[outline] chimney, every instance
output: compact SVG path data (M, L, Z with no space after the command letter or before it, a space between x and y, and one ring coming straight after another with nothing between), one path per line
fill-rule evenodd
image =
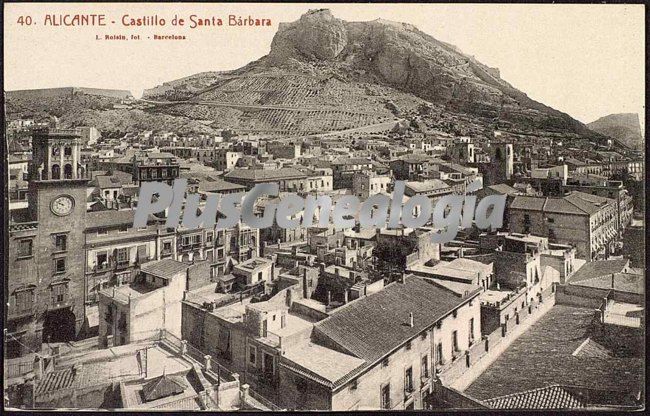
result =
M409 325L410 327L414 327L414 317L412 312L409 312Z
M335 267L335 274L336 276L340 276L340 272L338 267Z
M616 274L612 273L611 278L611 288L614 289L615 287L615 275Z
M331 291L327 291L327 305L329 306L331 303Z
M344 304L347 304L349 300L349 291L346 289L344 293Z

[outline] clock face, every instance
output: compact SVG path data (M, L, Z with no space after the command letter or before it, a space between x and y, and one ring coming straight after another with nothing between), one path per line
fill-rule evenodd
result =
M53 200L51 205L51 209L53 213L60 216L64 216L70 214L74 206L74 200L69 196L63 195L57 197Z

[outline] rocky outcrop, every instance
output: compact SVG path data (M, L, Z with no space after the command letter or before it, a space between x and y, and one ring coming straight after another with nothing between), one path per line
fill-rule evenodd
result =
M259 62L281 67L304 67L310 65L322 71L324 67L345 74L365 74L358 80L365 82L380 82L438 104L446 105L453 111L465 112L485 117L504 119L515 122L528 122L539 128L565 130L581 133L588 133L588 129L581 123L567 115L535 101L500 78L499 70L482 64L473 57L465 54L454 46L437 40L411 25L379 19L367 22L346 22L334 17L329 10L311 10L295 22L281 24L271 46L271 53Z
M616 139L626 146L640 151L643 147L643 135L638 114L632 113L621 113L619 114L613 114L600 118L586 126L594 131L609 137Z
M315 60L329 60L336 59L348 43L347 31L343 21L332 16L329 10L311 10L294 23L281 23L272 43L270 57L276 63L282 63L286 60L292 58Z

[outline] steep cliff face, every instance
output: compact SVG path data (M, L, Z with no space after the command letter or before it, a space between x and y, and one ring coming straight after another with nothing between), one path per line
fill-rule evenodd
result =
M437 40L409 24L392 22L380 19L368 22L346 22L336 18L327 10L312 10L295 22L281 24L273 41L269 55L258 62L267 65L289 68L327 69L340 72L342 76L357 75L356 79L365 82L380 82L438 104L443 104L451 109L487 117L501 118L516 122L529 122L540 128L558 129L587 134L586 126L567 115L535 101L500 78L498 69L484 65L453 46Z
M291 23L281 23L272 43L271 54L276 63L282 63L290 58L329 60L336 59L346 46L348 41L346 28L343 21L333 17L329 10L320 10L307 12L298 21Z
M638 114L632 113L622 113L618 114L613 114L602 117L595 121L587 125L591 130L613 138L618 140L630 148L639 150L643 148L643 135Z

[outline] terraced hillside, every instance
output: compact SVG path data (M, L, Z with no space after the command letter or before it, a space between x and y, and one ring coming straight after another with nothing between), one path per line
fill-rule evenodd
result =
M288 76L284 71L269 71L250 75L225 76L191 98L174 104L160 107L160 113L197 119L214 121L224 127L233 128L243 132L265 132L283 134L306 134L347 129L384 122L393 119L402 111L413 111L425 101L390 88L366 83L346 82L333 76L317 76L306 73L295 73ZM162 98L168 98L170 94L164 94ZM148 94L150 100L156 99Z

